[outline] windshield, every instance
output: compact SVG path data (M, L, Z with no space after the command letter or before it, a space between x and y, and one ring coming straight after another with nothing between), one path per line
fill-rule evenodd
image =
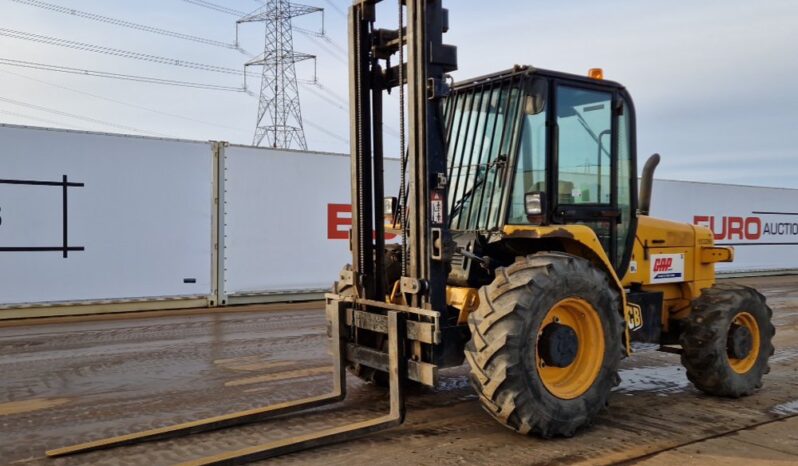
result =
M543 79L534 82L527 97L523 119L523 123L513 183L513 187L508 216L508 224L523 224L528 223L524 201L526 192L546 192L546 135L547 131L546 122L546 98L547 88Z
M514 143L522 97L520 77L454 91L447 99L444 105L444 118L447 123L447 139L450 186L448 204L450 208L450 229L463 231L488 230L498 227L502 200L504 196L506 166Z
M557 103L555 111L558 138L557 143L558 152L557 195L556 203L560 205L609 204L611 200L611 93L581 89L560 85L557 89ZM529 224L524 204L525 193L544 192L553 188L546 185L546 150L547 134L545 102L541 96L541 104L537 105L534 112L527 111L524 116L508 217L508 224ZM545 88L539 90L531 95L545 95ZM606 227L597 229L603 231Z

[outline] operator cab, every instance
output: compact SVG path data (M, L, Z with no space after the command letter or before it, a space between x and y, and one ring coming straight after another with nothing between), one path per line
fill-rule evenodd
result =
M619 276L623 276L628 266L636 228L637 190L634 115L633 103L626 90L615 82L525 67L517 67L511 70L458 84L442 105L448 149L450 229L459 247L478 255L491 249L492 238L500 237L504 226L531 226L566 224L584 224L593 229ZM466 260L456 257L450 280L463 285L471 274L457 268ZM512 261L517 255L536 251L492 251L490 257ZM502 241L502 248L513 242Z

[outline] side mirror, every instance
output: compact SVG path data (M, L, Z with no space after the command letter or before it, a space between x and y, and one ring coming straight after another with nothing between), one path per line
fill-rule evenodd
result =
M535 224L542 224L544 220L546 211L546 199L543 192L538 191L536 192L530 192L525 194L524 202L526 215L529 222Z
M542 112L544 108L545 103L542 95L528 95L525 99L524 112L525 110L526 115L536 115Z
M524 100L524 112L530 116L539 114L545 110L547 89L547 82L542 79L534 79L528 86L527 94Z

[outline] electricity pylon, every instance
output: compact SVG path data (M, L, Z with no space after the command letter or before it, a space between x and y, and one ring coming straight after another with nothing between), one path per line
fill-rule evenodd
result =
M252 22L264 22L266 26L264 53L245 64L245 69L251 66L262 66L262 76L257 119L253 145L260 146L266 140L269 147L280 148L296 148L307 151L307 145L304 132L295 66L299 62L316 59L314 55L293 51L293 37L292 18L313 13L324 12L321 8L293 3L286 0L269 0L264 6L238 20L237 24Z

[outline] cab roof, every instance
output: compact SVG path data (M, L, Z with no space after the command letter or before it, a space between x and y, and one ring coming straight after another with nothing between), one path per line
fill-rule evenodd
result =
M598 85L611 88L624 89L624 86L617 82L604 79L599 80L585 76L562 72L542 69L527 65L515 65L513 68L506 70L477 77L455 83L453 89L458 91L467 89L473 86L488 84L492 82L496 82L515 77L524 76L537 76L577 82L595 86Z

